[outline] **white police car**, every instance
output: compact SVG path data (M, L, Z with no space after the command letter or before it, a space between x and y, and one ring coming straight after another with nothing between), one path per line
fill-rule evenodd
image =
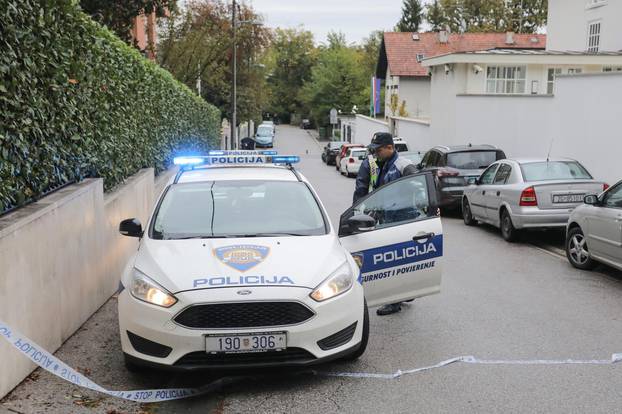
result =
M442 228L436 205L433 177L426 173L406 177L386 185L360 201L342 215L339 230L333 227L320 200L308 181L290 165L299 157L276 155L274 151L220 152L208 156L176 159L183 167L161 194L145 228L134 218L120 223L121 234L140 238L138 250L130 260L122 277L122 290L118 299L121 340L128 369L144 365L171 369L240 368L307 365L340 358L355 359L365 352L369 333L367 304L375 306L436 293L440 288L443 247Z

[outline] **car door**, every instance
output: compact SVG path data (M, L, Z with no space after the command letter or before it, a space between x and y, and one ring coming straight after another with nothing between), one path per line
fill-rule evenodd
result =
M488 220L487 205L486 197L488 192L490 191L494 181L499 164L498 163L494 163L484 171L478 180L476 189L471 192L469 199L471 210L473 216L481 219Z
M348 162L348 158L352 155L351 154L352 149L350 148L348 149L347 149L345 154L343 158L340 161L340 170L341 172L345 172L346 170L346 163Z
M360 281L364 287L368 305L375 306L398 302L439 292L442 272L443 242L443 233L434 186L433 174L426 172L407 176L387 184L360 200L341 216L339 234L343 246L351 252L361 267ZM361 217L368 219L373 225L365 229L353 229L350 222Z
M486 191L485 197L485 202L488 219L498 224L499 218L499 210L503 200L508 195L503 191L506 189L508 181L512 172L512 168L510 164L505 162L500 163L494 178L493 182Z
M590 250L596 256L610 262L618 267L622 266L622 181L605 193L600 204L591 208L587 216L588 226L588 245Z

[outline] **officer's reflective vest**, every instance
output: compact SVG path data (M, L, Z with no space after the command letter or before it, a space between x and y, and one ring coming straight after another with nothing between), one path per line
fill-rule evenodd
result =
M368 158L370 170L369 193L373 192L376 187L378 181L379 173L379 168L375 158L371 154L367 156L369 157Z

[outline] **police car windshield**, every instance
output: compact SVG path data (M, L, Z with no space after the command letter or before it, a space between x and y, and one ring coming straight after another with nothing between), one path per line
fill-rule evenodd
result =
M273 131L272 127L270 126L266 125L264 126L260 126L257 131L257 135L260 136L271 136Z
M151 238L158 239L220 238L231 237L273 237L291 235L302 236L326 234L326 226L323 215L313 195L305 183L289 181L225 181L175 184L170 187L159 206L152 225Z

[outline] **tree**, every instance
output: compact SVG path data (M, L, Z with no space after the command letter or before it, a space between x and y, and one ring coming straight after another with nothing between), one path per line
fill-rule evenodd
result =
M426 6L425 18L431 27L431 30L436 32L444 30L446 22L443 10L438 0L434 0L434 1Z
M359 48L362 58L364 66L366 72L371 76L375 73L376 69L376 65L379 57L380 49L384 34L383 30L378 30L370 33L369 37L363 39L361 46Z
M403 32L418 32L420 26L423 19L423 8L419 0L404 0L402 10L402 14L401 18L396 27L396 31Z
M312 117L318 125L328 125L329 110L333 107L345 113L351 113L354 107L363 108L367 107L368 97L368 80L361 61L361 54L354 48L343 47L339 48L328 48L321 51L317 65L313 68L311 80L305 84L301 93L302 99L311 110Z
M454 32L499 32L512 31L520 33L534 33L546 24L547 12L547 0L438 0L428 6L426 15L427 19L435 30L447 27Z
M347 44L346 37L344 33L340 31L336 32L331 30L327 35L327 44L325 47L332 49L344 48L348 46Z
M505 19L507 31L513 31L517 33L535 33L540 28L546 25L548 10L548 0L507 0L507 5Z
M95 20L106 26L113 31L122 39L129 43L131 39L131 30L134 18L144 13L149 14L155 11L157 17L164 17L168 11L172 11L176 10L177 0L80 0L80 7Z
M289 122L291 113L305 115L309 112L300 96L300 91L305 83L311 80L312 69L317 60L317 51L314 45L314 40L312 32L302 29L276 29L266 59L270 97L266 111L277 115L282 121Z
M231 111L231 63L233 45L231 39L231 7L223 0L201 0L186 4L186 11L178 11L172 15L163 31L159 47L158 60L161 66L168 70L179 80L192 89L196 88L198 78L201 82L201 97L218 107L224 116L230 119ZM265 54L271 38L270 32L267 28L244 24L237 28L238 80L238 120L260 120L263 108L267 105L269 95L266 82L266 73L260 62ZM259 20L260 16L247 6L241 6L239 13L239 21L250 21Z

